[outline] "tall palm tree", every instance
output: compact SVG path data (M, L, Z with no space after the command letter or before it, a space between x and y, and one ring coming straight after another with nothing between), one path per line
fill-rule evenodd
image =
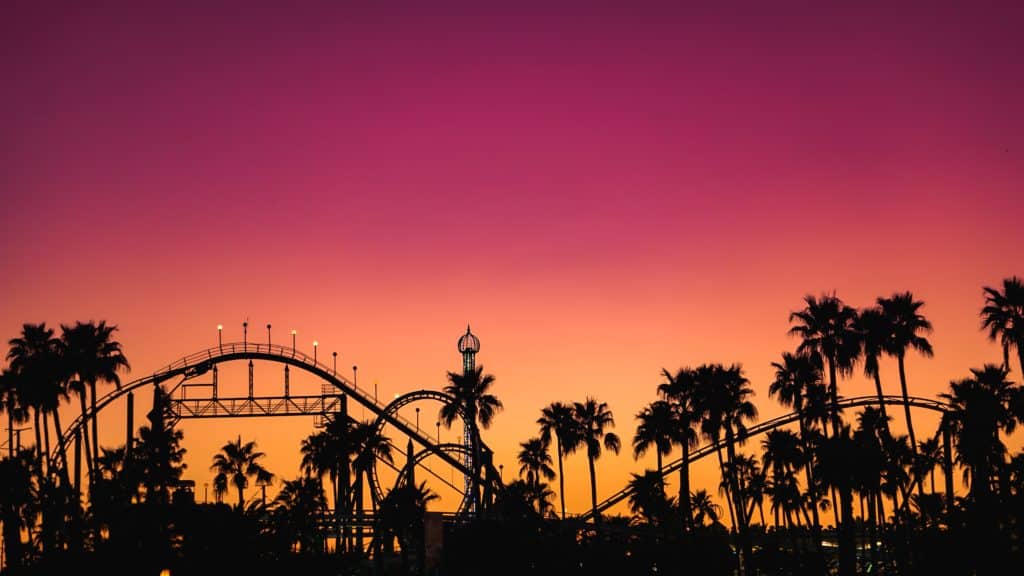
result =
M754 421L757 416L757 408L748 398L754 394L743 374L741 366L737 364L726 367L720 364L698 366L695 372L700 403L703 409L702 431L710 439L717 442L723 435L729 464L737 463L736 443L745 436L747 423ZM753 574L752 549L738 474L730 474L728 466L720 462L722 478L729 481L729 490L736 517L736 526L743 555L744 572L749 576Z
M872 378L875 385L879 408L884 416L886 412L884 401L884 394L880 377L880 357L885 353L887 345L893 335L894 327L891 322L892 318L883 311L881 307L872 307L860 311L857 319L856 328L860 334L864 364L864 372L866 376Z
M928 473L930 481L930 492L936 493L935 478L935 468L939 466L942 462L942 449L939 436L934 437L921 441L919 446L919 450L921 469L919 472L923 475Z
M999 339L1003 349L1003 367L1010 371L1009 352L1011 348L1015 349L1018 355L1020 368L1024 374L1024 283L1016 276L1003 280L1002 293L998 288L984 287L986 303L981 312L982 324L983 329L987 329L989 339L993 341Z
M565 519L565 491L563 465L564 455L573 454L580 444L580 438L572 406L561 402L553 402L542 409L541 417L536 421L540 428L540 438L548 445L553 435L556 441L556 451L558 463L559 493L561 508L561 518Z
M670 404L673 413L674 429L670 440L681 447L681 465L679 471L679 491L678 500L685 530L691 529L693 523L693 515L690 500L689 458L690 450L696 447L699 439L696 427L701 419L701 410L697 403L696 387L693 370L681 367L674 375L665 369L661 369L665 381L658 385L659 394Z
M376 461L380 460L390 464L394 463L391 442L375 425L372 421L356 422L351 430L355 452L351 465L355 476L355 486L353 494L358 522L358 537L360 548L362 544L362 519L364 514L363 491L365 480L369 478ZM371 506L375 512L378 505L375 493L371 489Z
M452 402L444 404L440 410L439 419L449 428L454 421L462 415L465 419L464 424L469 427L471 439L472 468L473 476L472 500L474 507L480 503L480 492L479 480L482 463L481 456L480 426L488 429L496 414L504 407L501 401L489 391L495 380L493 375L483 373L483 365L463 373L447 372L448 383L443 390L452 398Z
M674 412L670 403L664 400L658 400L651 403L643 408L636 416L639 423L632 441L634 459L637 459L645 454L650 447L655 447L657 471L661 475L663 468L663 456L670 453L676 426Z
M821 370L814 358L806 354L795 355L787 352L782 354L782 362L773 362L772 366L775 370L775 376L769 388L769 395L778 397L779 402L786 407L791 407L798 416L799 438L802 450L807 459L804 469L808 494L813 502L817 502L816 485L813 478L812 451L809 446L808 429L810 419L804 405L809 393L813 397L813 390L821 390ZM816 541L820 546L820 522L817 504L810 507L813 520L812 527Z
M916 350L926 357L934 356L932 346L924 334L931 333L932 325L919 311L924 303L920 301L915 301L912 292L895 293L891 298L878 298L877 302L891 327L890 335L884 346L885 351L897 359L906 420L909 437L915 460L917 456L917 442L912 423L908 391L905 372L905 357L908 349Z
M606 402L598 402L594 397L588 397L583 403L574 403L574 414L582 443L586 446L590 474L591 488L592 512L595 522L599 522L600 518L597 511L597 500L595 462L602 455L602 445L606 449L618 454L621 448L621 442L616 433L606 430L615 426L613 415Z
M67 395L60 370L58 341L54 336L54 329L47 328L45 322L38 324L24 324L20 336L9 341L10 349L7 356L10 361L10 369L17 381L16 385L21 395L33 409L34 413L37 457L41 462L45 460L40 430L45 437L45 456L50 457L49 443L48 414L53 414L58 437L62 432L59 420L59 404ZM62 465L66 469L66 454L61 446Z
M121 344L111 338L117 329L115 325L107 325L104 320L98 323L90 322L86 323L76 322L74 326L62 325L60 345L69 381L68 386L70 391L78 394L82 416L82 422L86 424L86 388L91 395L92 419L92 446L90 451L89 443L88 426L83 426L87 469L91 472L93 468L92 457L99 454L99 448L96 411L97 394L96 387L99 382L111 383L120 388L119 371L130 371L130 366L123 353Z
M214 480L215 488L221 495L226 490L229 484L237 490L238 501L237 510L242 511L244 504L244 493L249 477L268 479L272 476L263 466L260 461L266 456L263 452L257 451L255 441L250 441L243 444L239 435L236 441L230 441L221 447L221 451L214 455L213 462L209 470L217 472Z
M809 295L805 296L805 309L790 314L791 327L788 333L801 337L798 352L816 355L827 364L829 378L828 391L831 398L832 424L832 436L838 436L840 431L838 412L838 395L837 380L839 375L848 375L852 373L861 347L856 327L857 311L846 304L834 294L824 294L819 298ZM840 506L839 538L840 576L852 576L856 570L856 556L853 517L852 490L846 482L838 482Z
M0 406L6 413L8 418L7 430L8 458L14 458L16 451L16 443L15 430L28 419L28 413L27 406L19 397L17 376L11 370L2 370L0 374Z

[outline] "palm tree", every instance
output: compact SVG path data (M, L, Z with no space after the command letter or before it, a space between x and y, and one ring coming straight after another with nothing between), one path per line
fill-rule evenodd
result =
M1000 431L1010 434L1014 431L1018 420L1010 408L1021 389L1007 379L1008 372L1005 368L987 363L982 369L971 369L972 377L950 383L950 392L939 395L950 403L950 409L944 416L954 432L959 461L968 468L970 482L970 493L974 501L983 505L988 502L990 494L990 480L993 474L1003 464L1006 448L999 436Z
M837 381L838 375L850 375L861 348L856 327L857 311L845 304L834 294L824 294L819 298L809 295L805 296L805 309L790 314L790 322L794 323L788 333L802 338L797 352L815 355L827 363L829 376L828 391L831 398L832 424L832 436L838 436L840 429L838 414L838 394ZM839 524L840 576L852 576L856 570L855 536L853 530L853 514L852 491L847 489L848 483L838 482L841 515Z
M563 457L568 454L572 454L579 447L580 441L572 406L561 402L553 402L546 407L542 409L542 416L536 421L540 428L540 436L543 442L549 445L552 435L555 439L558 464L559 490L562 520L565 518L565 495L563 465Z
M860 334L861 345L864 358L864 374L874 380L879 407L884 416L886 412L883 390L880 375L879 359L886 350L887 343L895 331L890 318L880 307L872 307L861 311L857 319L856 328Z
M33 469L36 463L30 451L26 450L7 458L0 459L0 518L3 524L3 537L6 568L18 568L22 566L25 559L24 545L21 541L21 532L27 517L35 515L30 512L36 490L33 480Z
M15 432L18 426L28 420L27 407L19 397L17 376L11 370L2 370L0 374L0 409L6 411L8 419L7 431L8 435L8 458L14 458L16 450Z
M92 419L92 447L90 451L88 426L83 426L87 469L91 472L93 468L92 457L99 454L96 408L97 396L96 387L98 382L112 383L120 389L119 370L129 371L130 366L124 354L120 343L111 338L117 327L101 321L97 324L92 322L86 323L78 322L73 326L61 325L62 333L60 345L67 372L69 390L78 394L82 416L82 422L86 424L86 387L91 395Z
M597 502L595 461L600 458L602 451L602 445L607 449L617 454L621 448L620 438L613 432L605 430L614 427L614 417L606 402L598 402L594 397L589 397L582 403L574 403L574 414L582 443L586 445L591 485L592 512L595 522L599 522L600 518L597 511Z
M692 506L690 502L689 459L690 450L696 447L698 440L696 425L701 419L701 410L697 405L696 388L693 371L688 368L680 368L675 375L662 368L662 375L666 380L658 386L659 393L670 404L673 414L674 429L670 440L681 447L681 465L679 471L679 505L684 524L684 529L691 529L693 522Z
M702 431L711 440L717 442L723 434L729 465L737 464L736 442L745 436L747 423L755 420L757 416L756 406L748 399L753 393L748 380L743 376L741 367L737 364L727 367L720 364L698 366L695 372L700 405L703 409ZM743 551L745 574L753 575L752 546L749 538L748 525L738 474L729 474L729 467L719 461L723 480L729 479L728 489L735 512L740 545Z
M697 526L703 526L705 518L709 520L712 525L718 523L722 512L721 507L713 501L709 494L705 490L701 489L692 494L690 498L693 504L694 514L694 520Z
M355 475L355 488L353 492L353 498L356 504L357 526L357 537L362 548L362 520L364 513L363 493L364 479L369 478L375 463L378 459L389 464L393 463L392 447L389 439L371 421L357 423L352 427L351 432L354 441L355 453L351 466ZM371 489L371 506L375 512L377 508L376 495Z
M821 379L821 371L818 363L811 356L804 354L795 355L787 352L782 354L782 362L773 362L772 366L775 370L775 377L769 388L769 395L778 397L779 402L784 406L793 408L798 417L800 445L807 460L804 466L807 490L813 502L817 502L816 487L813 477L812 452L809 445L808 426L811 420L805 407L805 400L809 397L813 400L815 390L822 390ZM813 520L812 528L816 541L820 546L820 523L817 504L810 506Z
M259 463L265 454L256 450L256 444L253 440L243 444L239 435L236 441L227 443L221 447L221 451L214 456L210 470L217 473L214 480L215 490L218 494L223 494L229 484L235 487L237 491L238 501L237 510L242 511L244 504L244 491L249 477L268 479L273 476Z
M483 365L463 373L447 372L448 383L443 391L452 398L451 402L443 405L438 418L449 428L457 418L462 417L470 432L471 444L473 483L472 501L475 507L480 502L479 481L481 466L481 452L480 427L488 428L496 415L503 407L501 401L488 391L495 381L494 375L483 375Z
M58 440L62 432L59 417L59 406L62 400L68 396L62 379L58 342L54 337L54 331L46 327L45 322L36 325L24 323L21 336L8 341L11 347L7 356L10 361L10 369L16 380L16 386L22 396L34 410L37 458L43 461L43 441L40 437L41 429L45 439L45 456L50 458L50 448L48 422L48 414L53 414ZM60 445L62 469L66 472L66 451Z
M540 482L542 478L549 480L554 479L555 473L551 466L552 460L545 444L541 438L537 437L520 443L520 451L517 456L517 460L520 465L519 474L525 477L527 483L536 484Z
M672 507L672 500L665 497L665 483L663 475L655 470L648 470L641 474L631 474L629 504L632 513L641 517L650 525L659 524L667 519L668 514Z
M280 491L274 501L272 509L278 526L284 528L281 532L288 535L291 544L298 543L298 553L314 551L318 530L317 521L327 507L323 486L319 478L305 476L284 482Z
M549 480L555 478L555 473L551 466L552 460L547 447L542 438L536 437L520 443L520 451L517 456L517 460L520 465L519 475L524 476L527 484L531 487L536 487L542 484L541 478ZM538 512L543 513L542 503L537 501Z
M1010 347L1016 349L1022 372L1024 374L1024 284L1019 277L1014 276L1003 280L1003 289L1001 293L998 288L984 287L986 303L981 312L983 328L988 330L988 338L994 342L998 336L1003 349L1003 366L1009 371L1009 353Z
M908 349L916 350L926 357L934 356L930 342L922 335L929 333L932 329L931 323L918 311L925 303L914 300L912 292L895 293L891 298L878 298L877 302L891 327L891 332L884 346L885 351L897 359L908 433L915 460L917 459L917 442L912 423L905 371L905 356ZM919 492L923 494L923 488Z
M786 498L790 497L788 491L789 485L788 478L795 478L795 473L804 463L804 456L801 439L791 431L777 429L768 432L762 443L762 465L765 471L770 469L771 473L770 481L772 486L779 490L778 494ZM775 514L775 525L779 526L779 512L787 509L784 502L773 503L773 510Z
M636 419L640 421L633 439L633 458L637 459L645 454L650 446L654 446L657 464L656 471L661 475L663 468L663 456L670 453L672 445L672 440L676 427L674 412L670 403L664 400L657 400L645 407L636 415Z
M941 464L942 460L942 448L938 435L921 442L919 446L920 464L921 468L919 472L921 475L928 474L930 481L930 491L934 494L936 490L935 483L935 468Z

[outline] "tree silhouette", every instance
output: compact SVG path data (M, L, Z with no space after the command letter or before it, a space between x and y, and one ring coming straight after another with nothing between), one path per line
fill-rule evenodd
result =
M214 479L215 491L219 494L223 494L228 488L229 484L237 490L238 501L237 508L240 512L244 505L244 490L247 485L248 478L255 477L269 480L273 476L259 463L265 454L256 450L256 444L253 440L243 444L239 435L236 441L230 441L221 447L220 452L214 455L213 463L209 469L217 473Z
M689 454L691 449L696 447L698 440L696 425L701 421L701 410L697 405L696 388L693 371L687 368L680 368L675 375L662 368L662 375L665 381L658 386L658 393L669 403L672 410L674 429L670 440L681 447L681 464L679 472L679 489L678 502L684 525L684 529L689 530L693 524L693 517L690 499Z
M658 400L651 403L643 408L635 417L639 422L632 441L634 459L639 459L651 446L655 448L657 473L661 475L663 468L663 456L671 453L672 441L676 428L674 413L668 401Z
M884 402L884 394L881 382L879 360L885 352L894 330L890 316L885 313L881 307L871 307L863 310L859 313L856 324L856 328L859 333L862 347L862 354L864 358L864 373L874 381L880 411L885 415L886 409Z
M933 351L930 342L922 335L932 331L931 323L918 310L923 306L923 302L914 300L912 292L895 293L891 298L879 298L877 301L891 328L891 332L884 346L886 352L897 359L908 433L915 461L917 457L917 442L912 422L905 370L905 356L908 349L916 350L926 357L932 357ZM923 494L923 489L919 489L919 493Z
M483 365L465 373L447 372L448 383L443 390L452 398L452 402L443 405L439 414L440 421L448 428L460 415L465 418L465 424L470 428L473 475L472 502L476 505L480 503L479 479L482 464L481 457L480 426L488 429L496 414L503 408L501 401L489 391L495 380L493 375L483 373Z
M598 402L595 398L589 397L583 402L574 403L574 414L582 443L586 445L591 484L592 513L596 523L600 521L597 509L596 482L595 461L601 457L602 447L617 454L621 448L621 442L616 433L606 430L615 426L613 415L606 402Z
M561 402L553 402L542 409L541 417L536 421L540 428L540 438L548 445L552 436L555 438L558 463L559 493L561 508L561 517L565 519L565 495L563 461L564 456L575 452L581 441L572 406Z
M986 303L981 312L982 324L983 328L988 330L989 339L995 341L998 337L1003 349L1003 365L1006 370L1010 371L1009 352L1012 347L1017 351L1020 368L1024 374L1024 283L1016 276L1003 280L1003 290L986 286L983 290L985 295Z
M67 375L69 379L68 386L79 398L83 424L86 424L86 409L85 396L87 387L91 396L92 418L92 448L89 447L88 425L82 426L87 468L91 474L93 467L92 458L99 453L96 411L97 393L97 383L102 382L112 383L120 389L119 370L129 371L130 366L124 354L120 343L111 338L117 327L112 325L108 326L104 320L97 324L77 322L73 326L61 325L62 333L60 345Z
M856 326L857 312L833 294L825 294L818 298L808 294L805 298L805 309L790 314L791 327L789 333L802 339L797 352L816 355L827 364L829 378L828 391L831 398L832 432L834 436L839 434L837 377L851 374L861 347ZM839 530L840 576L852 576L856 570L856 557L853 522L852 492L845 490L847 483L834 483L839 487L840 513Z

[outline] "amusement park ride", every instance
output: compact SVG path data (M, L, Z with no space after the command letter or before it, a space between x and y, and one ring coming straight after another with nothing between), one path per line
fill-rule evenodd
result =
M270 324L266 344L248 340L248 323L244 323L243 342L222 342L222 326L218 326L218 342L216 346L188 355L165 367L112 391L97 401L96 406L74 420L59 440L60 449L53 452L55 459L62 453L73 453L74 478L80 478L82 426L97 413L116 405L125 405L126 433L126 453L131 454L135 437L135 394L150 389L155 402L163 402L162 410L155 407L149 415L164 414L164 426L171 426L184 419L299 416L314 416L316 426L322 426L331 419L352 419L348 409L353 401L372 413L375 428L380 431L387 426L404 436L403 441L391 437L391 449L395 454L394 463L378 459L370 474L371 497L378 504L385 495L385 483L378 468L387 467L394 473L395 485L409 481L409 470L415 466L461 495L458 509L444 514L448 518L462 519L487 507L501 488L500 474L493 468L491 450L481 442L481 465L475 474L472 456L472 427L463 422L462 443L442 443L439 437L433 438L400 414L400 409L414 403L428 402L448 404L455 401L443 391L424 389L398 395L388 404L379 403L375 391L364 390L337 371L337 353L332 354L332 366L327 366L317 358L318 343L314 341L313 356L296 349L294 330L290 347L270 342ZM254 362L269 362L284 366L283 395L255 395ZM222 364L246 362L248 369L248 394L240 397L220 395L220 373ZM294 370L304 371L322 382L319 395L295 395L291 393L291 377ZM475 356L480 347L479 339L468 328L458 341L458 348L463 358L463 370L468 371L475 369ZM449 479L438 466L429 466L424 462L433 455L465 478L460 486Z

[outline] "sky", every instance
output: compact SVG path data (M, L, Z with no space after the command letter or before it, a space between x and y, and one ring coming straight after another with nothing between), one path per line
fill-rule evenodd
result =
M787 335L788 317L805 295L832 292L858 308L897 291L911 290L934 325L935 358L908 358L908 385L913 395L934 397L973 367L1000 360L1000 352L979 329L984 287L1023 273L1024 137L1023 6L1012 2L867 2L838 6L810 2L634 3L575 2L437 3L17 2L6 3L0 21L0 296L0 336L14 338L24 322L66 323L94 319L116 324L135 379L216 342L219 323L226 341L242 340L242 321L250 321L250 337L287 344L294 328L300 350L339 353L339 371L357 364L361 387L376 383L382 400L411 390L443 387L446 371L462 367L455 343L469 322L483 344L479 357L505 407L485 434L507 481L515 475L518 443L536 435L540 408L553 401L580 401L591 395L609 404L626 445L635 428L634 414L654 398L661 370L707 362L742 363L763 419L785 413L767 394L772 362L798 343ZM285 479L298 475L298 442L314 429L310 418L184 421L187 477L202 485L217 447L238 436L257 441L269 468ZM598 461L598 497L610 495L654 459L634 460L628 449ZM585 457L566 459L568 511L581 513L590 505ZM123 409L112 408L101 417L101 440L110 446L124 440ZM256 393L280 394L281 366L256 367ZM224 369L221 395L246 393L244 366ZM695 485L716 492L717 472L709 463L694 466ZM859 375L840 384L845 396L870 394L873 387ZM885 391L899 392L895 363L882 364ZM434 429L437 404L422 403L423 428ZM292 393L318 393L319 383L298 378ZM934 416L921 413L918 437L934 432Z

